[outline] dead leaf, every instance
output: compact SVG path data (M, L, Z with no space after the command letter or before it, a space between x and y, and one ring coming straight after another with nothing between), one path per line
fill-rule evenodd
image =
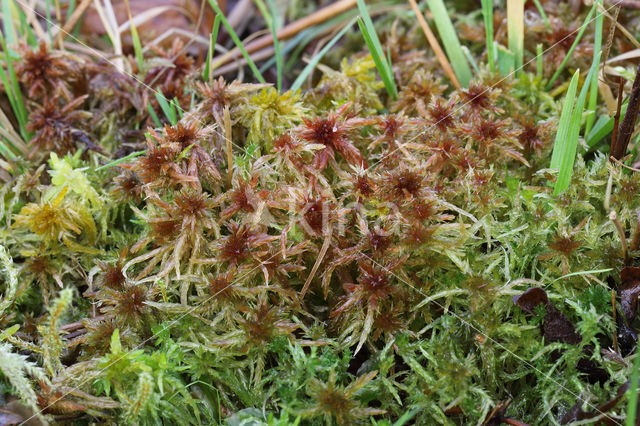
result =
M546 291L538 287L533 287L518 296L513 296L512 301L528 313L533 314L536 307L542 303L547 307L542 329L544 337L549 341L576 344L580 342L581 338L576 332L574 326L571 322L563 313L550 303Z
M1 408L0 409L0 426L20 425L31 426L43 426L43 423L38 418L33 410L18 400L13 400Z
M617 319L617 332L618 344L620 352L623 357L628 355L632 353L636 345L638 337L636 333L627 323L625 319L618 315Z
M628 322L631 322L635 317L637 310L637 300L640 293L640 268L634 267L624 267L620 273L621 281L620 292L619 292L621 300L621 308L624 315Z
M0 426L8 426L17 425L23 422L25 420L20 416L5 409L0 409Z
M543 326L543 334L548 341L574 344L579 344L582 338L576 333L574 325L571 322L564 314L550 303L548 303Z
M513 302L521 308L530 314L534 314L534 308L543 302L545 305L549 304L547 295L544 289L538 287L534 287L527 290L520 295L512 297Z

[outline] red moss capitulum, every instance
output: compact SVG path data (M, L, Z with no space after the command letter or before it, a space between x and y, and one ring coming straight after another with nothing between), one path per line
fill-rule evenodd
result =
M450 102L444 105L441 100L437 99L429 108L428 111L430 118L431 125L435 126L442 132L444 132L455 127L454 103Z
M316 152L313 161L313 167L319 170L324 170L331 158L335 158L335 152L340 153L345 159L349 163L354 166L367 167L366 161L361 153L347 137L347 132L353 128L345 117L347 110L351 104L345 104L335 112L330 112L326 118L317 118L312 121L303 117L304 125L299 132L299 136L303 139L311 143L323 145L325 148Z
M582 244L576 240L574 236L556 236L554 240L550 244L549 242L549 247L553 250L562 254L568 257L572 255Z

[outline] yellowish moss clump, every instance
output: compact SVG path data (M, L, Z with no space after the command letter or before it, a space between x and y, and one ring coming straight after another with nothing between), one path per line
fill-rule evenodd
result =
M317 66L324 74L315 90L309 92L307 100L320 111L331 109L337 104L352 102L362 114L373 114L382 109L383 105L378 95L379 91L385 86L377 77L375 64L370 54L363 57L355 58L350 62L346 57L342 60L339 71L335 70L323 65Z
M30 203L24 206L15 218L15 223L17 227L27 228L39 237L44 245L48 247L56 245L60 241L69 248L80 251L92 250L77 243L77 239L84 233L87 244L93 244L96 239L96 227L92 217L87 210L80 205L71 202L65 199L69 187L64 187L58 195L51 201L43 200L39 203Z
M275 89L271 87L259 92L251 96L246 106L239 111L239 119L242 125L248 129L247 141L251 143L265 143L267 147L271 147L271 142L285 130L290 128L302 121L302 116L306 110L300 101L300 94L289 91L281 94Z

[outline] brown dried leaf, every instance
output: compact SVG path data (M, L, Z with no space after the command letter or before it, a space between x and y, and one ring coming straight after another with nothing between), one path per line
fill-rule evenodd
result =
M546 305L549 303L547 295L544 289L537 287L533 287L535 288L531 288L520 295L512 297L513 302L528 313L533 314L535 307L542 303Z
M547 306L547 311L544 319L543 332L546 339L552 342L559 342L573 344L579 344L582 338L576 333L574 325L571 322L562 312L549 303Z
M1 408L0 409L0 426L26 425L27 426L43 426L43 424L35 415L35 411L18 400L13 400Z
M538 287L534 287L517 296L512 297L514 303L527 312L533 314L536 307L542 303L546 305L546 312L543 325L543 334L546 339L552 342L559 342L572 344L576 344L580 342L581 338L575 331L575 327L567 317L550 303L546 291Z
M23 422L24 418L16 414L4 409L0 409L0 426L4 426L17 425Z
M631 322L635 317L637 309L637 300L640 293L640 268L634 267L624 267L620 273L621 281L620 291L619 292L621 300L621 307L624 315L628 322Z

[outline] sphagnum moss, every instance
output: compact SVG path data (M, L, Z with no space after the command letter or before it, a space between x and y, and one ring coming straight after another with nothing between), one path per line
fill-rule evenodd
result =
M146 53L146 73L119 75L103 64L45 46L17 48L21 89L26 95L32 156L16 163L24 171L5 183L0 208L5 227L0 256L7 278L0 283L0 405L15 394L28 406L28 414L5 407L22 421L35 414L42 421L202 424L291 424L387 424L410 417L415 424L559 424L580 420L622 422L622 393L627 387L637 338L634 321L638 271L632 267L640 246L638 218L640 175L599 153L577 156L571 186L558 196L551 195L557 172L548 168L562 90L545 92L545 80L526 69L516 78L489 74L483 64L484 45L472 42L469 52L482 69L468 87L454 91L438 64L427 55L422 35L404 14L389 28L381 27L382 47L389 55L398 95L389 99L367 51L336 50L346 56L339 64L319 66L318 82L299 93L279 92L268 85L218 79L200 82L200 65L176 40L168 50L155 47ZM525 24L534 43L553 48L543 58L544 65L556 64L570 45L572 15L565 6L542 2L553 29L548 33L533 9ZM182 118L170 126L151 88L183 108ZM589 29L567 64L582 69L593 35ZM497 25L495 39L505 45L507 32ZM111 167L98 167L124 157L130 159ZM157 118L164 127L143 130ZM502 22L502 11L496 10L494 23ZM611 306L612 290L621 311Z

